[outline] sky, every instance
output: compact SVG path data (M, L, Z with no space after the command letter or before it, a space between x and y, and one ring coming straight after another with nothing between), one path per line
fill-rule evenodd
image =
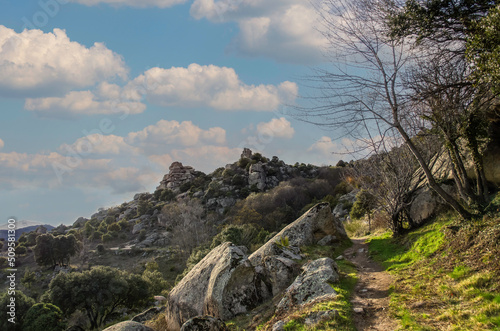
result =
M244 146L269 157L276 155L287 163L303 162L319 165L334 165L343 156L331 153L341 149L341 142L335 141L331 133L292 117L291 105L307 105L308 88L305 81L315 67L326 65L326 41L318 29L318 15L307 0L12 0L0 0L0 149L0 223L6 223L10 217L55 225L73 223L79 216L90 217L98 208L113 206L132 199L135 193L154 191L174 160L206 173L238 160Z

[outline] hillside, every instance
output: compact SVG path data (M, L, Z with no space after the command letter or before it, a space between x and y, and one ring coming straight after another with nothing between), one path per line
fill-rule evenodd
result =
M179 330L184 323L194 330L201 325L211 325L218 330L352 330L375 326L382 328L443 329L453 326L474 330L494 329L498 325L499 291L496 281L500 273L498 254L499 197L493 197L483 217L470 222L461 220L424 186L416 190L409 216L418 222L404 224L405 235L397 235L390 231L391 219L383 208L366 207L366 189L351 175L360 162L344 167L319 167L303 164L287 165L276 157L270 159L245 149L238 161L206 174L175 161L154 192L136 194L133 200L114 207L99 210L89 218L80 217L71 227L62 225L45 234L40 230L20 235L17 245L17 288L37 302L50 301L60 308L58 321L73 330L103 329L121 321L134 320L120 325L151 330ZM108 294L109 310L96 310L93 301L101 291ZM82 285L85 280L95 284L90 292ZM467 321L472 312L479 312L473 323ZM3 245L2 256L7 256L7 245ZM78 295L65 293L69 291L80 291ZM7 266L2 259L4 274Z

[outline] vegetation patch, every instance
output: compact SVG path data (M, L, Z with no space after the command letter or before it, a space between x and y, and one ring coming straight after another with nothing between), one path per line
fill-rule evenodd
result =
M394 238L390 232L371 238L369 242L371 256L383 264L396 278L391 295L390 312L400 321L402 329L409 330L496 330L500 328L499 262L498 225L500 221L498 215L490 215L476 221L460 222L451 214L444 214L433 222L402 237Z

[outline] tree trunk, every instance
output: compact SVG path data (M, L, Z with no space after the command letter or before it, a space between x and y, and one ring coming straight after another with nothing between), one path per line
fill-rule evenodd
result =
M470 219L471 215L463 206L444 190L435 180L427 164L418 150L404 129L400 125L396 125L396 128L401 135L416 158L425 174L430 187L454 209L455 209L464 220Z

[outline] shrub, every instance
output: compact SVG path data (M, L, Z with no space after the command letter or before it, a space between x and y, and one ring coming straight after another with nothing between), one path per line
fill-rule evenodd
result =
M146 231L147 230L143 229L141 231L140 229L139 235L138 237L139 241L143 241L146 237Z
M121 228L119 224L117 223L113 223L109 225L108 225L107 229L109 232L113 231L117 232L121 230Z
M63 314L61 310L56 306L50 303L39 303L32 306L27 312L24 318L23 325L23 330L28 331L45 331L49 330L54 331L60 331L65 330L65 324L63 320Z
M105 252L105 248L103 244L98 244L96 247L97 252L100 254L104 254Z
M101 238L103 243L112 241L113 240L113 236L109 233L105 233L107 234L103 234Z
M0 268L4 268L3 267L7 262L7 258L2 256L0 256Z

